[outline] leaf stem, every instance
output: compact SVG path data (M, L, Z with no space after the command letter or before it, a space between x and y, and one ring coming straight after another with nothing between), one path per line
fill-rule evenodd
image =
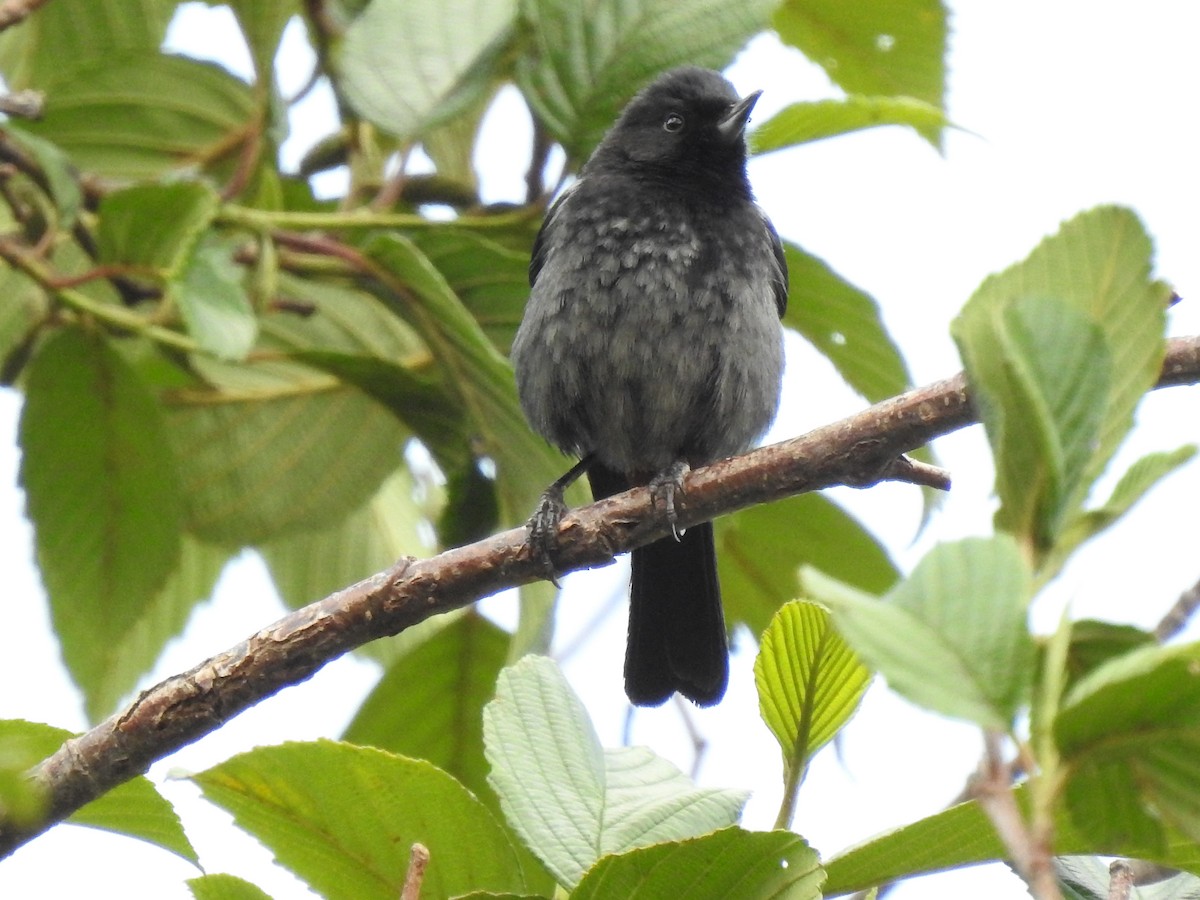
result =
M425 229L452 226L475 229L497 229L523 223L540 214L541 210L536 206L524 206L509 212L484 215L463 215L447 222L412 213L373 212L367 209L347 211L276 211L255 209L231 204L223 207L216 219L221 224L243 227L258 231L272 229L344 231L378 229Z
M45 290L76 311L85 314L114 327L133 332L165 345L189 352L196 352L201 349L195 341L181 333L152 323L123 306L97 301L83 293L63 284L52 271L14 241L0 238L0 258L29 277Z

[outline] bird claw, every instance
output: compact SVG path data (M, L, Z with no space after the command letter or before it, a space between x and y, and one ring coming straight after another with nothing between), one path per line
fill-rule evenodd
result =
M556 546L558 527L567 510L562 490L556 490L552 487L542 494L537 506L526 524L528 534L527 541L534 555L539 558L546 576L556 587L561 587L557 579L552 553Z
M683 493L683 478L691 469L686 461L680 460L673 463L652 478L648 485L653 506L657 507L660 502L664 505L668 522L671 526L672 534L676 541L680 541L684 530L677 528L677 511L675 507L675 495Z

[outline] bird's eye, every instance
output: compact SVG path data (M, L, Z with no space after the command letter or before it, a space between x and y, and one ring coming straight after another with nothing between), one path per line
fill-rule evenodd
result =
M682 130L685 123L683 117L677 113L669 113L663 121L663 129L670 133L676 133Z

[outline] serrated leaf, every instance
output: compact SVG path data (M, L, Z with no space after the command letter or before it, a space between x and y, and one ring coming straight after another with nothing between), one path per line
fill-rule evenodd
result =
M1057 571L1072 551L1114 524L1164 478L1196 456L1196 445L1185 445L1173 451L1150 453L1135 462L1121 477L1109 498L1099 506L1079 512L1067 523L1046 567L1050 571Z
M258 330L258 321L243 284L243 272L233 259L234 247L211 238L202 241L189 253L177 278L170 285L169 295L178 305L188 332L200 347L220 359L243 360L255 343Z
M38 561L50 601L53 621L71 677L89 696L89 715L108 711L97 708L92 685L107 676L112 645L120 643L149 608L179 560L182 511L179 469L166 435L161 410L144 383L100 337L65 327L46 340L30 365L20 426L22 454L20 481L25 490L28 515L34 524Z
M292 357L334 375L342 381L357 387L392 412L431 452L441 469L452 477L471 463L470 450L471 427L453 392L436 373L410 369L392 362L367 356L321 351L300 351Z
M448 121L478 98L490 86L490 66L509 37L516 16L516 0L373 0L346 30L338 58L338 85L358 113L402 141L411 140L433 125Z
M387 411L356 389L332 387L312 392L297 384L296 396L233 398L214 392L175 392L170 396L168 419L171 440L188 462L182 477L189 530L208 541L231 547L257 544L281 536L326 526L364 503L399 463L405 433Z
M177 182L168 184L141 184L107 194L101 202L96 237L101 262L119 263L152 270L165 280L176 275L204 231L210 224L218 211L219 199L211 187L201 182Z
M479 325L428 258L412 242L398 235L382 235L369 241L365 250L380 268L390 292L382 298L412 325L432 352L448 386L452 386L478 437L479 453L495 460L502 521L509 522L524 520L547 485L562 473L563 458L530 430L521 411L509 365L482 332Z
M937 546L917 565L912 574L879 601L810 569L802 576L807 593L831 608L836 625L854 650L888 681L890 687L917 704L949 716L967 719L996 730L1007 731L1019 706L1026 700L1034 669L1034 649L1026 624L1026 607L1031 595L1031 580L1015 543L1004 534L990 539L969 539Z
M199 354L190 361L213 388L171 391L165 396L172 439L189 460L184 479L189 528L201 537L223 545L253 545L303 531L323 529L362 506L401 463L401 451L408 434L390 412L367 395L328 374L286 358L317 349L402 359L420 351L420 340L371 296L332 285L305 284L281 275L280 287L291 299L314 307L308 316L278 310L260 317L261 358L250 364L227 364Z
M81 170L118 181L149 180L183 167L205 168L236 155L252 132L249 126L259 118L258 105L249 87L220 67L185 57L140 52L105 55L79 68L69 69L70 76L47 86L46 114L40 121L27 123L28 131L59 146Z
M394 662L365 700L342 737L352 743L368 745L429 761L451 774L486 803L490 796L483 747L482 710L493 695L497 677L505 661L510 635L473 611Z
M198 859L172 807L157 791L147 777L137 776L82 807L65 820L69 824L90 826L149 842L198 865ZM69 739L75 736L71 732L44 724L18 720L0 720L0 744L5 750L3 768L10 772L24 772L54 753Z
M945 108L945 63L949 14L940 0L896 0L886 3L848 5L834 0L786 0L774 13L773 25L784 42L794 45L825 70L831 80L850 94L912 97L938 108ZM941 128L933 127L917 129L936 146L941 147Z
M753 35L767 28L773 0L731 3L720 0L646 0L637 4L616 0L521 0L520 13L526 28L527 43L517 60L517 83L546 128L575 159L583 159L598 142L629 98L661 71L686 63L723 70L743 44Z
M1051 547L1080 490L1104 415L1113 374L1108 346L1101 329L1082 312L1057 298L1025 294L1007 301L973 301L955 321L952 330L966 366L996 460L996 489L1002 504L996 515L996 526L1039 549Z
M722 900L734 897L787 898L791 900L819 900L825 875L814 852L800 836L784 831L754 833L733 826L698 838L628 851L619 855L606 856L591 868L571 895L574 900L596 900L619 897L631 900L669 900L685 896L691 900Z
M124 51L152 53L161 45L169 22L175 11L176 0L76 0L71 2L40 5L19 27L9 29L0 36L0 64L9 89L43 88L52 83L73 78L77 69Z
M233 875L222 873L215 873L187 880L187 884L195 900L271 900L270 895L252 883Z
M844 640L833 628L829 611L817 604L805 601L790 603L781 608L763 635L754 668L760 714L780 744L785 764L785 779L804 771L814 754L837 733L854 714L870 681L871 675Z
M924 136L938 133L951 124L942 109L930 103L907 96L872 96L854 95L847 98L800 102L787 106L747 135L751 153L760 154L870 128L892 125L909 126Z
M973 295L954 329L969 329L968 318L988 314L1022 298L1055 298L1087 316L1103 333L1111 363L1111 381L1094 448L1071 494L1062 499L1062 508L1069 511L1078 509L1095 479L1100 475L1132 424L1134 408L1159 375L1164 348L1165 312L1170 289L1162 283L1150 281L1152 245L1135 213L1119 207L1099 207L1081 214L1064 224L1056 234L1044 240L1023 262L987 279ZM990 414L985 397L984 420Z
M800 590L799 572L804 565L820 565L826 573L870 593L883 593L895 583L899 574L883 547L855 518L822 494L810 493L747 509L715 522L720 576L728 619L746 623L754 634L761 634L779 608L797 596Z
M679 840L730 825L736 821L746 797L743 792L696 788L686 776L644 747L603 751L585 710L553 662L543 657L528 656L501 673L495 698L484 710L485 753L492 769L489 779L513 828L562 885L574 886L599 857L662 841Z
M264 844L278 860L327 898L394 900L403 885L410 845L420 841L431 853L422 888L430 896L445 897L480 889L520 892L546 883L530 884L521 869L517 853L500 824L484 806L450 776L430 764L363 747L324 740L259 748L236 756L193 777L207 799L232 813L237 824Z
M883 322L877 302L869 295L843 279L826 264L794 244L784 243L789 270L790 300L783 322L786 326L795 328L826 356L850 386L867 399L874 402L896 395L911 386L911 379L905 362Z
M1200 643L1166 647L1148 646L1112 659L1076 682L1064 699L1053 728L1064 762L1079 771L1077 776L1092 780L1120 776L1144 809L1141 817L1164 821L1200 841L1200 715ZM1113 823L1094 822L1076 800L1071 807L1080 829L1106 838ZM1068 801L1074 800L1068 787Z

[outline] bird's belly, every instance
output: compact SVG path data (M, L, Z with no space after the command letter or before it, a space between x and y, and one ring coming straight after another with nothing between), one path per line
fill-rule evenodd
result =
M575 300L562 304L541 337L554 360L555 377L546 384L546 407L556 412L550 431L558 445L581 454L594 452L607 467L626 473L654 473L681 459L695 466L746 450L769 425L777 406L782 364L782 338L774 302L767 289L736 282L688 286L685 278L664 278L661 270L652 291L635 273Z

